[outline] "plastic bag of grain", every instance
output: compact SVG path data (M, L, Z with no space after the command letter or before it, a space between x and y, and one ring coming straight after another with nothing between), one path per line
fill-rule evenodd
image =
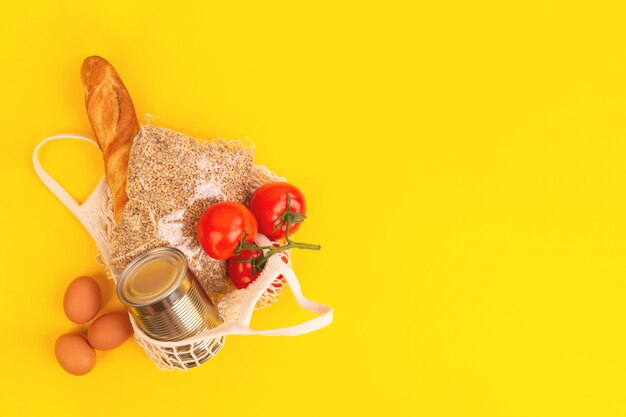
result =
M199 217L208 206L221 201L233 201L246 204L252 192L249 182L253 168L254 146L240 141L216 139L204 141L168 127L163 127L164 123L153 117L148 117L134 140L129 159L127 186L128 201L112 241L110 266L117 275L132 260L149 249L165 246L176 247L184 253L191 268L207 293L214 299L218 295L230 292L233 288L226 274L225 262L212 259L201 248L196 237L196 227Z

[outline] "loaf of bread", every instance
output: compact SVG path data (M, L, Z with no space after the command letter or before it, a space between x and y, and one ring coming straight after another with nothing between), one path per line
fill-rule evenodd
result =
M81 72L81 79L84 87L86 108L89 120L100 148L103 153L106 179L113 197L114 215L117 224L120 220L128 198L126 190L129 158L132 142L139 129L139 122L132 101L128 92L113 66L103 58L98 56L90 56L83 61Z

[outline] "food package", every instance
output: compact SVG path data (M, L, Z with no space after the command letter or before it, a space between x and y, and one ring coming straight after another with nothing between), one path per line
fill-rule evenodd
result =
M128 200L114 234L112 243L111 268L119 272L134 258L150 249L163 246L176 247L186 255L190 267L208 294L213 297L230 292L233 288L227 276L225 262L212 259L201 248L196 237L196 227L199 217L208 206L221 201L235 201L245 204L250 196L249 180L253 167L254 147L248 143L218 139L207 141L197 139L189 135L167 127L157 118L147 117L134 140L129 157L127 187Z

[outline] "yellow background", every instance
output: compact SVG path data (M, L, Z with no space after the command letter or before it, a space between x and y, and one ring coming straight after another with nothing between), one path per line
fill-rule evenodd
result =
M528 1L266 1L131 2L119 1L4 2L0 15L0 167L2 276L0 280L1 374L0 415L103 416L327 416L368 415L477 416L618 416L626 414L626 340L624 329L626 222L626 11L620 2ZM38 180L31 166L30 153L43 137L65 131L91 135L83 104L79 70L83 57L100 53L118 68L140 113L150 112L180 124L228 138L249 137L258 145L256 160L283 174L306 193L311 211L298 239L323 244L321 253L296 253L294 262L306 295L336 308L335 323L322 331L296 338L229 337L223 352L200 368L185 373L158 371L132 340L112 352L99 352L96 368L86 377L72 377L61 370L53 356L54 341L61 333L83 329L65 319L61 306L64 288L76 275L93 274L103 285L107 310L121 308L94 259L95 246L81 226ZM79 199L84 199L103 171L99 153L87 145L67 142L48 146L41 155L45 166ZM278 304L254 317L256 327L272 327L308 318L287 295Z

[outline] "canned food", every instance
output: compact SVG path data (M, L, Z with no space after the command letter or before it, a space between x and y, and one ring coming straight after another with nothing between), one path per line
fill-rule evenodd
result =
M131 261L122 272L116 289L118 297L125 305L139 327L151 338L163 341L176 341L197 335L207 330L218 326L222 321L216 309L188 267L186 258L180 250L170 247L162 247L150 250ZM172 359L186 361L184 359L197 360L201 363L215 354L223 344L223 336L219 341L211 340L199 345L189 346L181 358L173 353Z

